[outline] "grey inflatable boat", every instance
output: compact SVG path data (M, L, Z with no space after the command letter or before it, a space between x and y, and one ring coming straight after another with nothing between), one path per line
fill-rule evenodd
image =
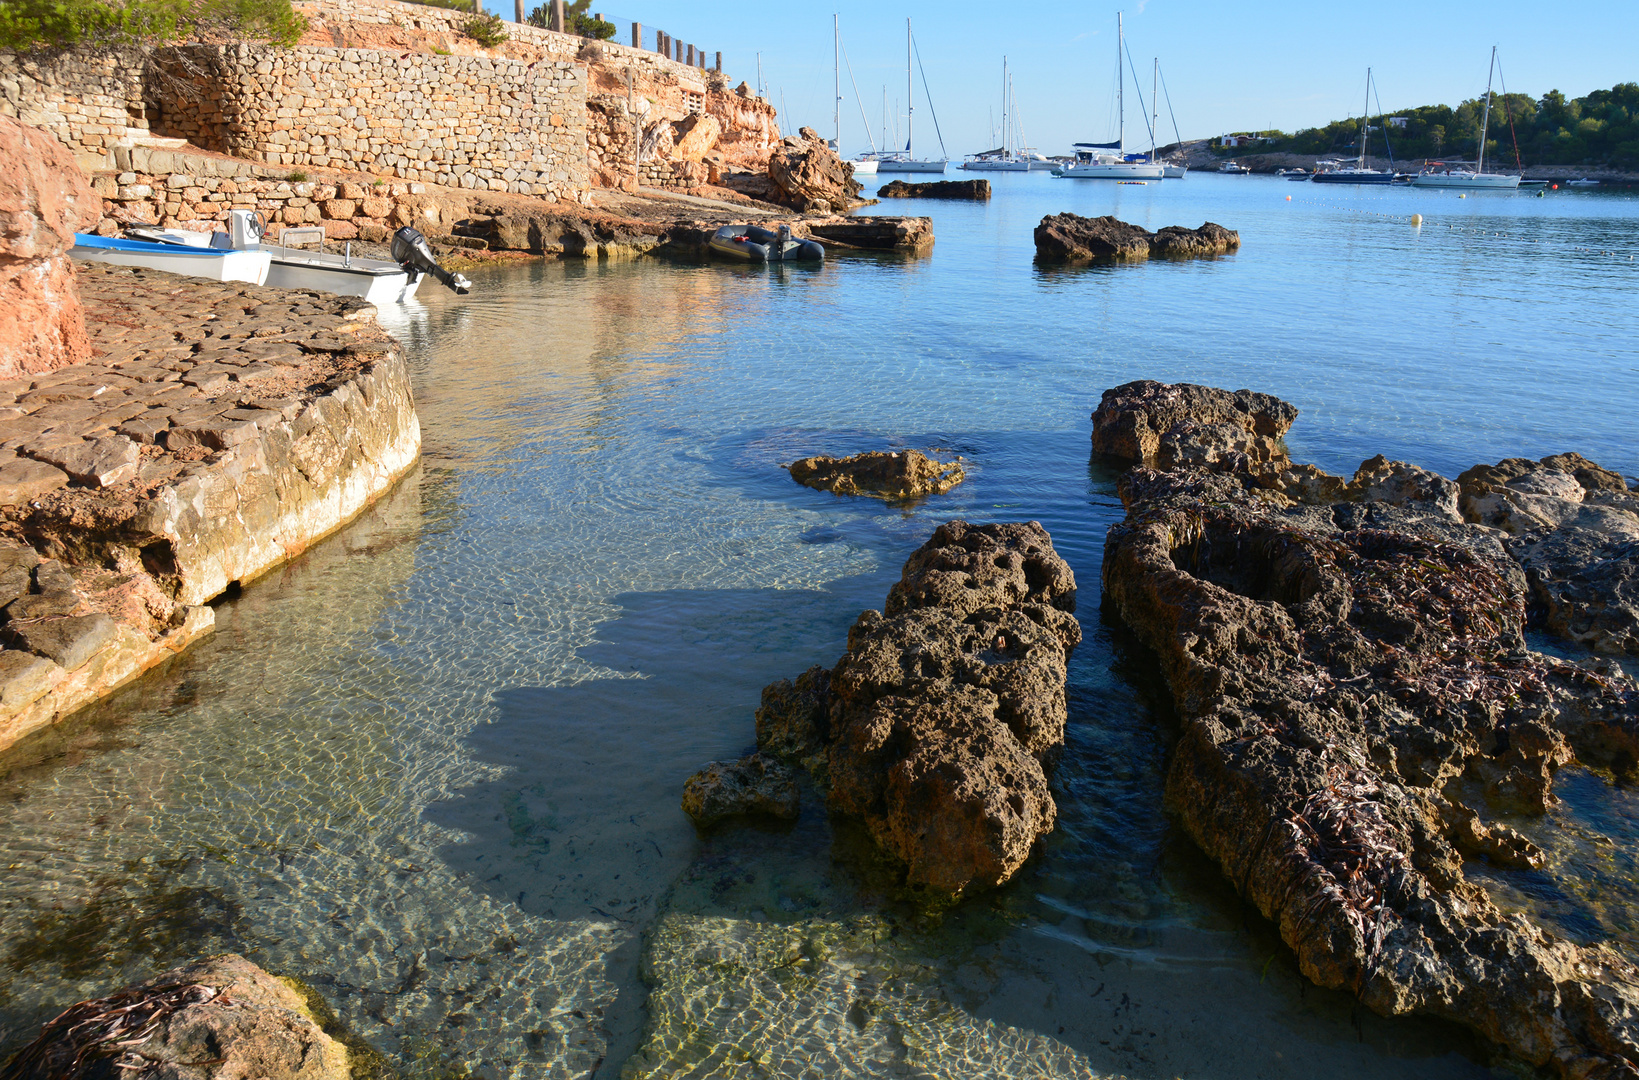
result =
M824 260L824 248L816 241L792 238L789 226L783 226L776 232L748 225L731 225L719 229L709 242L710 249L725 256L751 262L814 261Z

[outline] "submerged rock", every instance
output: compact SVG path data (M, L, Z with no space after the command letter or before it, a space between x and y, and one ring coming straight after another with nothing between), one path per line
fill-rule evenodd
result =
M1629 769L1639 746L1639 688L1626 679L1531 652L1525 647L1525 578L1492 529L1459 518L1455 483L1416 467L1375 457L1341 490L1288 463L1132 469L1121 482L1127 518L1108 533L1103 568L1105 602L1157 656L1183 729L1166 782L1168 799L1185 828L1243 895L1276 924L1310 980L1352 993L1381 1014L1421 1013L1463 1022L1532 1063L1575 1077L1630 1075L1639 1067L1639 970L1609 946L1577 946L1498 908L1484 888L1464 875L1463 856L1483 856L1503 867L1542 867L1543 854L1496 815L1543 812L1554 803L1553 772L1570 761ZM1127 408L1101 408L1094 443L1135 446L1158 424L1219 423L1228 393L1150 386ZM1185 398L1204 404L1156 416L1141 403Z
M104 998L76 1004L46 1025L39 1037L6 1063L6 1076L18 1080L95 1080L116 1076L161 1080L350 1080L349 1050L324 1032L295 988L237 955L228 954L189 964Z
M773 757L759 753L734 761L710 762L686 782L681 807L699 827L708 827L728 817L739 815L769 815L786 819L796 819L800 810L800 798L794 772Z
M921 183L910 183L900 180L891 181L877 191L878 198L936 198L983 201L991 198L992 192L990 183L986 178L961 181L945 181Z
M783 681L765 689L757 726L760 749L811 769L833 810L860 818L877 844L905 866L909 884L936 894L954 896L973 886L996 886L1010 879L1026 861L1036 840L1051 831L1057 818L1044 764L1064 740L1066 660L1079 639L1073 574L1038 523L974 526L955 520L944 525L909 559L882 612L866 611L849 631L847 652L830 672L813 668L794 683Z
M1170 257L1195 257L1222 254L1239 248L1240 234L1208 221L1197 229L1169 225L1156 234L1108 215L1089 219L1072 213L1045 216L1034 231L1038 260L1045 262L1140 259L1153 256Z
M794 479L807 486L843 495L870 496L892 500L913 498L950 491L966 477L961 464L938 462L915 450L871 451L844 458L817 456L797 460L788 467Z

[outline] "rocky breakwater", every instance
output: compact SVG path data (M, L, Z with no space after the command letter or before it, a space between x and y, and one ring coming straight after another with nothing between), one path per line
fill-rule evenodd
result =
M101 217L101 203L67 149L46 131L0 116L0 378L47 371L89 358L90 348L69 255L76 232L94 228Z
M793 478L803 485L841 495L861 495L893 500L903 500L948 492L964 479L965 473L960 464L939 462L915 450L871 451L844 458L818 456L800 459L791 463L788 468Z
M922 183L909 183L899 180L891 181L877 191L878 198L932 198L983 201L990 199L992 194L991 184L986 178L961 181L945 181Z
M847 651L832 669L818 667L765 688L755 720L760 754L808 770L832 811L860 818L880 848L904 866L906 884L935 899L1007 882L1026 861L1035 842L1054 828L1057 810L1047 785L1047 768L1064 737L1066 660L1080 639L1073 574L1038 523L974 525L954 520L943 525L909 558L882 611L865 611L849 631Z
M1168 801L1181 822L1239 892L1275 923L1310 980L1354 994L1382 1015L1417 1013L1462 1022L1529 1062L1568 1077L1627 1076L1639 1069L1639 971L1614 947L1567 942L1525 915L1506 913L1464 868L1465 857L1545 873L1544 854L1502 817L1544 813L1554 802L1554 772L1569 761L1629 771L1639 746L1639 687L1606 664L1572 664L1531 651L1525 643L1526 580L1498 530L1463 519L1457 483L1412 465L1373 458L1349 481L1290 461L1280 441L1297 410L1266 395L1144 382L1109 390L1095 415L1094 448L1137 463L1119 483L1128 515L1107 537L1103 568L1105 602L1157 656L1183 728L1168 776Z
M0 656L0 748L88 703L185 648L214 624L206 601L288 559L356 515L409 469L419 452L420 433L400 348L378 327L369 306L326 294L217 283L89 263L76 268L95 356L92 362L0 382L0 533L14 544L0 554L5 649Z
M338 1027L328 1006L305 986L273 975L237 955L226 954L180 967L104 998L77 1003L47 1024L37 1039L17 1053L5 1065L4 1074L12 1080L96 1080L117 1076L150 1077L159 1080L347 1080L351 1077L382 1075L380 1055L360 1043L355 1051L325 1031Z
M1152 257L1183 258L1219 255L1237 250L1240 245L1239 234L1209 221L1196 229L1168 226L1155 233L1109 216L1086 218L1070 213L1045 216L1033 232L1038 260L1044 262L1066 262L1143 259Z

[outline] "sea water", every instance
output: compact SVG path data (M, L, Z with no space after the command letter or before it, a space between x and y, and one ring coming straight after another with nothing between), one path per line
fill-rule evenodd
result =
M1376 452L1454 473L1478 462L1574 450L1629 475L1636 473L1635 198L1623 193L1552 192L1546 197L1330 187L1209 174L1142 186L999 173L990 203L894 202L866 212L931 215L938 245L920 258L838 254L821 266L760 268L690 261L546 262L477 271L469 297L433 290L384 319L409 350L426 447L417 470L354 524L220 606L215 636L116 698L0 756L0 1051L14 1049L56 1011L200 953L231 950L310 983L408 1076L1131 1076L1138 1077L1483 1076L1502 1066L1459 1028L1376 1017L1302 979L1289 952L1169 819L1161 798L1173 726L1150 660L1099 614L1103 533L1122 516L1111 470L1089 458L1089 415L1104 388L1142 377L1269 391L1299 406L1292 453L1344 475ZM937 915L902 905L869 843L807 796L795 826L731 824L700 836L678 808L682 782L704 762L747 752L761 687L838 657L857 613L880 605L908 553L949 518L1042 521L1077 574L1084 640L1070 663L1068 743L1052 780L1060 824L1015 883ZM1494 873L1495 893L1581 939L1631 941L1628 795L1582 773L1566 776L1567 811L1534 827L1573 835L1563 864L1604 875L1610 897ZM1241 232L1241 251L1222 259L1051 269L1033 265L1032 228L1061 209L1157 227L1211 220ZM798 456L904 446L962 457L969 479L949 494L902 507L800 488L780 467Z

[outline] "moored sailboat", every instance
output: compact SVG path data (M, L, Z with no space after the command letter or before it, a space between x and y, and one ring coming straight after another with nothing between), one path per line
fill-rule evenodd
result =
M1129 180L1163 179L1165 168L1158 162L1136 155L1137 160L1130 160L1124 148L1124 26L1122 14L1118 12L1117 68L1118 76L1118 139L1112 143L1073 143L1074 163L1054 170L1054 175L1069 178Z
M1394 182L1396 173L1380 170L1366 166L1370 127L1369 121L1372 83L1371 68L1367 69L1366 89L1357 162L1354 166L1343 166L1316 172L1311 179L1313 183L1332 184L1344 183L1361 184L1388 184Z
M1520 186L1521 176L1517 174L1488 174L1484 172L1485 147L1492 101L1492 81L1496 72L1497 49L1493 46L1482 125L1479 140L1477 159L1472 168L1465 162L1427 162L1412 182L1414 186L1482 190L1515 190Z
M914 155L914 91L913 42L911 20L907 18L907 138L905 151L876 155L877 172L882 173L892 172L911 173L943 173L948 162L948 157L937 159L916 159Z

